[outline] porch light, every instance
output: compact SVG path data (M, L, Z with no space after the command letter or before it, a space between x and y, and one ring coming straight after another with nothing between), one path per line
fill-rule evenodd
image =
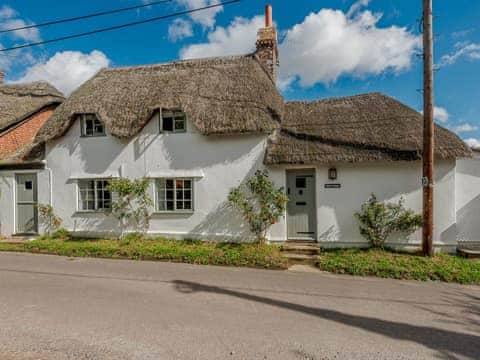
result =
M328 171L328 176L329 180L336 180L337 178L337 169L335 168L330 168Z

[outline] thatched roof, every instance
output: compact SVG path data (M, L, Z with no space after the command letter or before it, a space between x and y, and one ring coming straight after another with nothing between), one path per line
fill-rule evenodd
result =
M283 111L283 98L277 91L274 83L258 60L255 55L189 60L146 66L104 69L74 92L69 99L60 106L38 134L37 141L43 141L60 136L68 130L77 113L96 113L104 122L108 130L115 136L128 139L138 133L148 121L154 112L161 108L171 109L178 108L182 109L203 134L258 133L268 133L277 127Z
M4 84L0 85L0 132L17 123L23 120L30 115L51 104L56 104L60 103L65 99L59 91L49 84L45 82L32 82L34 83L14 84Z
M285 114L282 120L282 130L270 140L265 159L266 164L324 163L347 162L359 162L383 160L420 160L423 141L423 118L419 113L394 99L379 93L370 93L351 97L335 98L310 102L288 102L285 106ZM436 125L435 132L435 154L437 158L444 159L471 156L471 151L461 139L448 130Z

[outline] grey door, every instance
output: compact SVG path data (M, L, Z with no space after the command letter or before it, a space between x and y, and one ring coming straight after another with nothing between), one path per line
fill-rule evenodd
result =
M37 197L37 178L36 174L16 174L16 232L19 234L34 234L38 232L38 220Z
M296 170L294 171L287 171L287 194L289 198L287 206L287 232L288 240L312 240L316 239L316 220L315 187L315 175L314 170Z

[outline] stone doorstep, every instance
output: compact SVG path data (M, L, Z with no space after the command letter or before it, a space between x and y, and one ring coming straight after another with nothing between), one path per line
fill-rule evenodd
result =
M5 243L14 243L12 244L24 243L32 240L36 238L37 237L33 235L31 236L27 236L19 235L17 236L12 236L4 237L0 237L0 242Z

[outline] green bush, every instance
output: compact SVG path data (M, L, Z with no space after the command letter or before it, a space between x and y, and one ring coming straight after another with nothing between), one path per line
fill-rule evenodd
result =
M430 280L435 280L447 282L454 282L466 284L480 284L480 262L470 260L457 256L445 254L440 254L432 258L429 258L413 254L392 252L379 249L370 249L366 250L354 249L339 250L326 251L321 253L318 258L318 267L322 270L340 274L347 274L361 276L374 276L386 278L417 280L425 281Z
M360 223L360 233L370 242L373 247L383 248L387 239L393 232L398 231L408 234L412 233L417 229L422 226L423 221L421 215L417 215L413 210L404 208L404 198L401 198L398 203L386 203L378 201L373 193L370 198L361 206L361 211L355 214Z
M281 269L286 268L287 260L282 256L278 247L264 244L248 244L214 243L195 241L183 241L161 238L151 239L133 236L136 234L128 234L121 240L90 240L74 239L60 242L55 240L42 238L33 241L20 244L12 244L0 243L0 251L19 251L60 255L75 257L91 257L162 261L182 262L186 263L199 264L242 266Z
M284 213L288 199L283 188L275 188L274 184L269 178L267 170L262 171L258 170L255 175L248 179L245 185L237 187L231 190L228 196L228 201L230 206L241 211L245 220L249 223L251 232L255 234L259 242L264 242L266 238L266 234L269 227L277 222L280 216Z

